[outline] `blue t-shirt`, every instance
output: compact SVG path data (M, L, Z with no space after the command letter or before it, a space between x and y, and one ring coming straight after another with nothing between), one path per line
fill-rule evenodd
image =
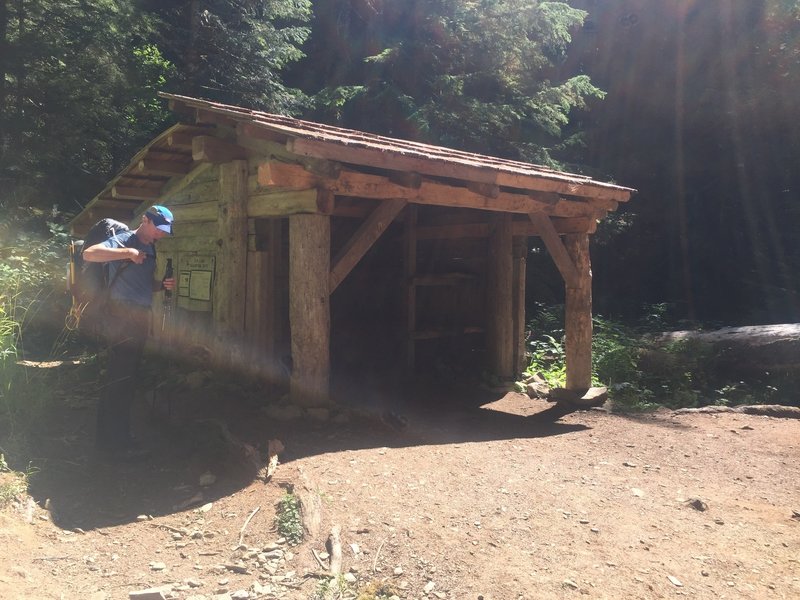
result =
M114 282L109 293L112 300L144 307L150 307L152 303L153 291L153 283L156 265L155 254L155 247L151 244L143 244L136 236L133 231L122 231L101 244L106 247L111 248L132 247L146 254L146 258L142 264L137 264L127 260L110 261L108 264L109 268L109 283Z

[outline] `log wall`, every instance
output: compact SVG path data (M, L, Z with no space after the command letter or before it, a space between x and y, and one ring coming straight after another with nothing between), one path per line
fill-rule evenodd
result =
M209 299L199 299L185 286L176 293L172 337L182 354L194 347L214 349L218 361L245 364L252 371L278 384L286 378L285 367L280 364L281 357L288 353L288 257L286 237L287 218L255 218L247 214L255 189L251 189L258 168L254 162L234 161L221 165L203 165L176 185L160 201L169 206L175 216L175 234L158 242L157 274L163 274L167 258L173 258L176 279L187 277L198 262L212 266ZM166 338L162 331L163 301L159 293L154 304L155 323L154 336L161 343Z

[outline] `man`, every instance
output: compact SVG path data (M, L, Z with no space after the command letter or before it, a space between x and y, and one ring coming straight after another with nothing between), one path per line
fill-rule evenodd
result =
M155 241L172 234L173 214L166 208L155 204L146 211L137 229L117 233L105 241L84 249L82 258L88 262L109 263L110 296L107 312L104 316L103 335L108 347L106 378L98 404L96 441L97 451L115 458L135 458L145 453L134 442L131 436L130 417L142 352L150 328L152 295L157 291L176 288L174 279L156 280Z

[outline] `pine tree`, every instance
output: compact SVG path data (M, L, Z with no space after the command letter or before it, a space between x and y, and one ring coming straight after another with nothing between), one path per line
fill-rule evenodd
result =
M582 74L562 81L551 81L570 41L570 30L581 25L586 13L569 7L566 3L531 0L414 0L400 3L332 0L317 3L316 24L308 61L301 65L306 74L303 86L313 85L307 73L319 73L318 81L326 83L316 94L317 116L352 127L486 153L552 164L552 148L559 142L572 110L586 107L586 100L603 94Z
M312 17L310 0L189 0L165 3L160 0L146 3L148 12L162 20L158 45L177 69L178 77L173 88L180 93L279 113L296 112L305 100L300 91L284 86L280 72L288 65L302 57L301 47L310 32L304 24Z
M42 0L3 1L0 13L0 46L3 50L0 75L5 84L0 89L0 175L3 180L4 199L48 206L58 202L74 210L103 184L167 115L156 96L156 90L165 83L169 68L157 50L146 42L152 33L151 24L137 13L133 1L95 0L91 2Z

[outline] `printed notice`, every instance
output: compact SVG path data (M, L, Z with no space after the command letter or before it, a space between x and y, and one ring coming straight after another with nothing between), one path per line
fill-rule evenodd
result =
M191 272L187 271L182 271L179 273L178 292L179 297L189 297L190 291L190 282Z
M211 300L211 293L212 271L196 270L192 270L190 274L189 289L189 298L191 299L207 301Z
M212 300L212 289L215 267L215 257L206 255L184 255L180 255L180 263L178 288L179 296L193 300L208 302Z

